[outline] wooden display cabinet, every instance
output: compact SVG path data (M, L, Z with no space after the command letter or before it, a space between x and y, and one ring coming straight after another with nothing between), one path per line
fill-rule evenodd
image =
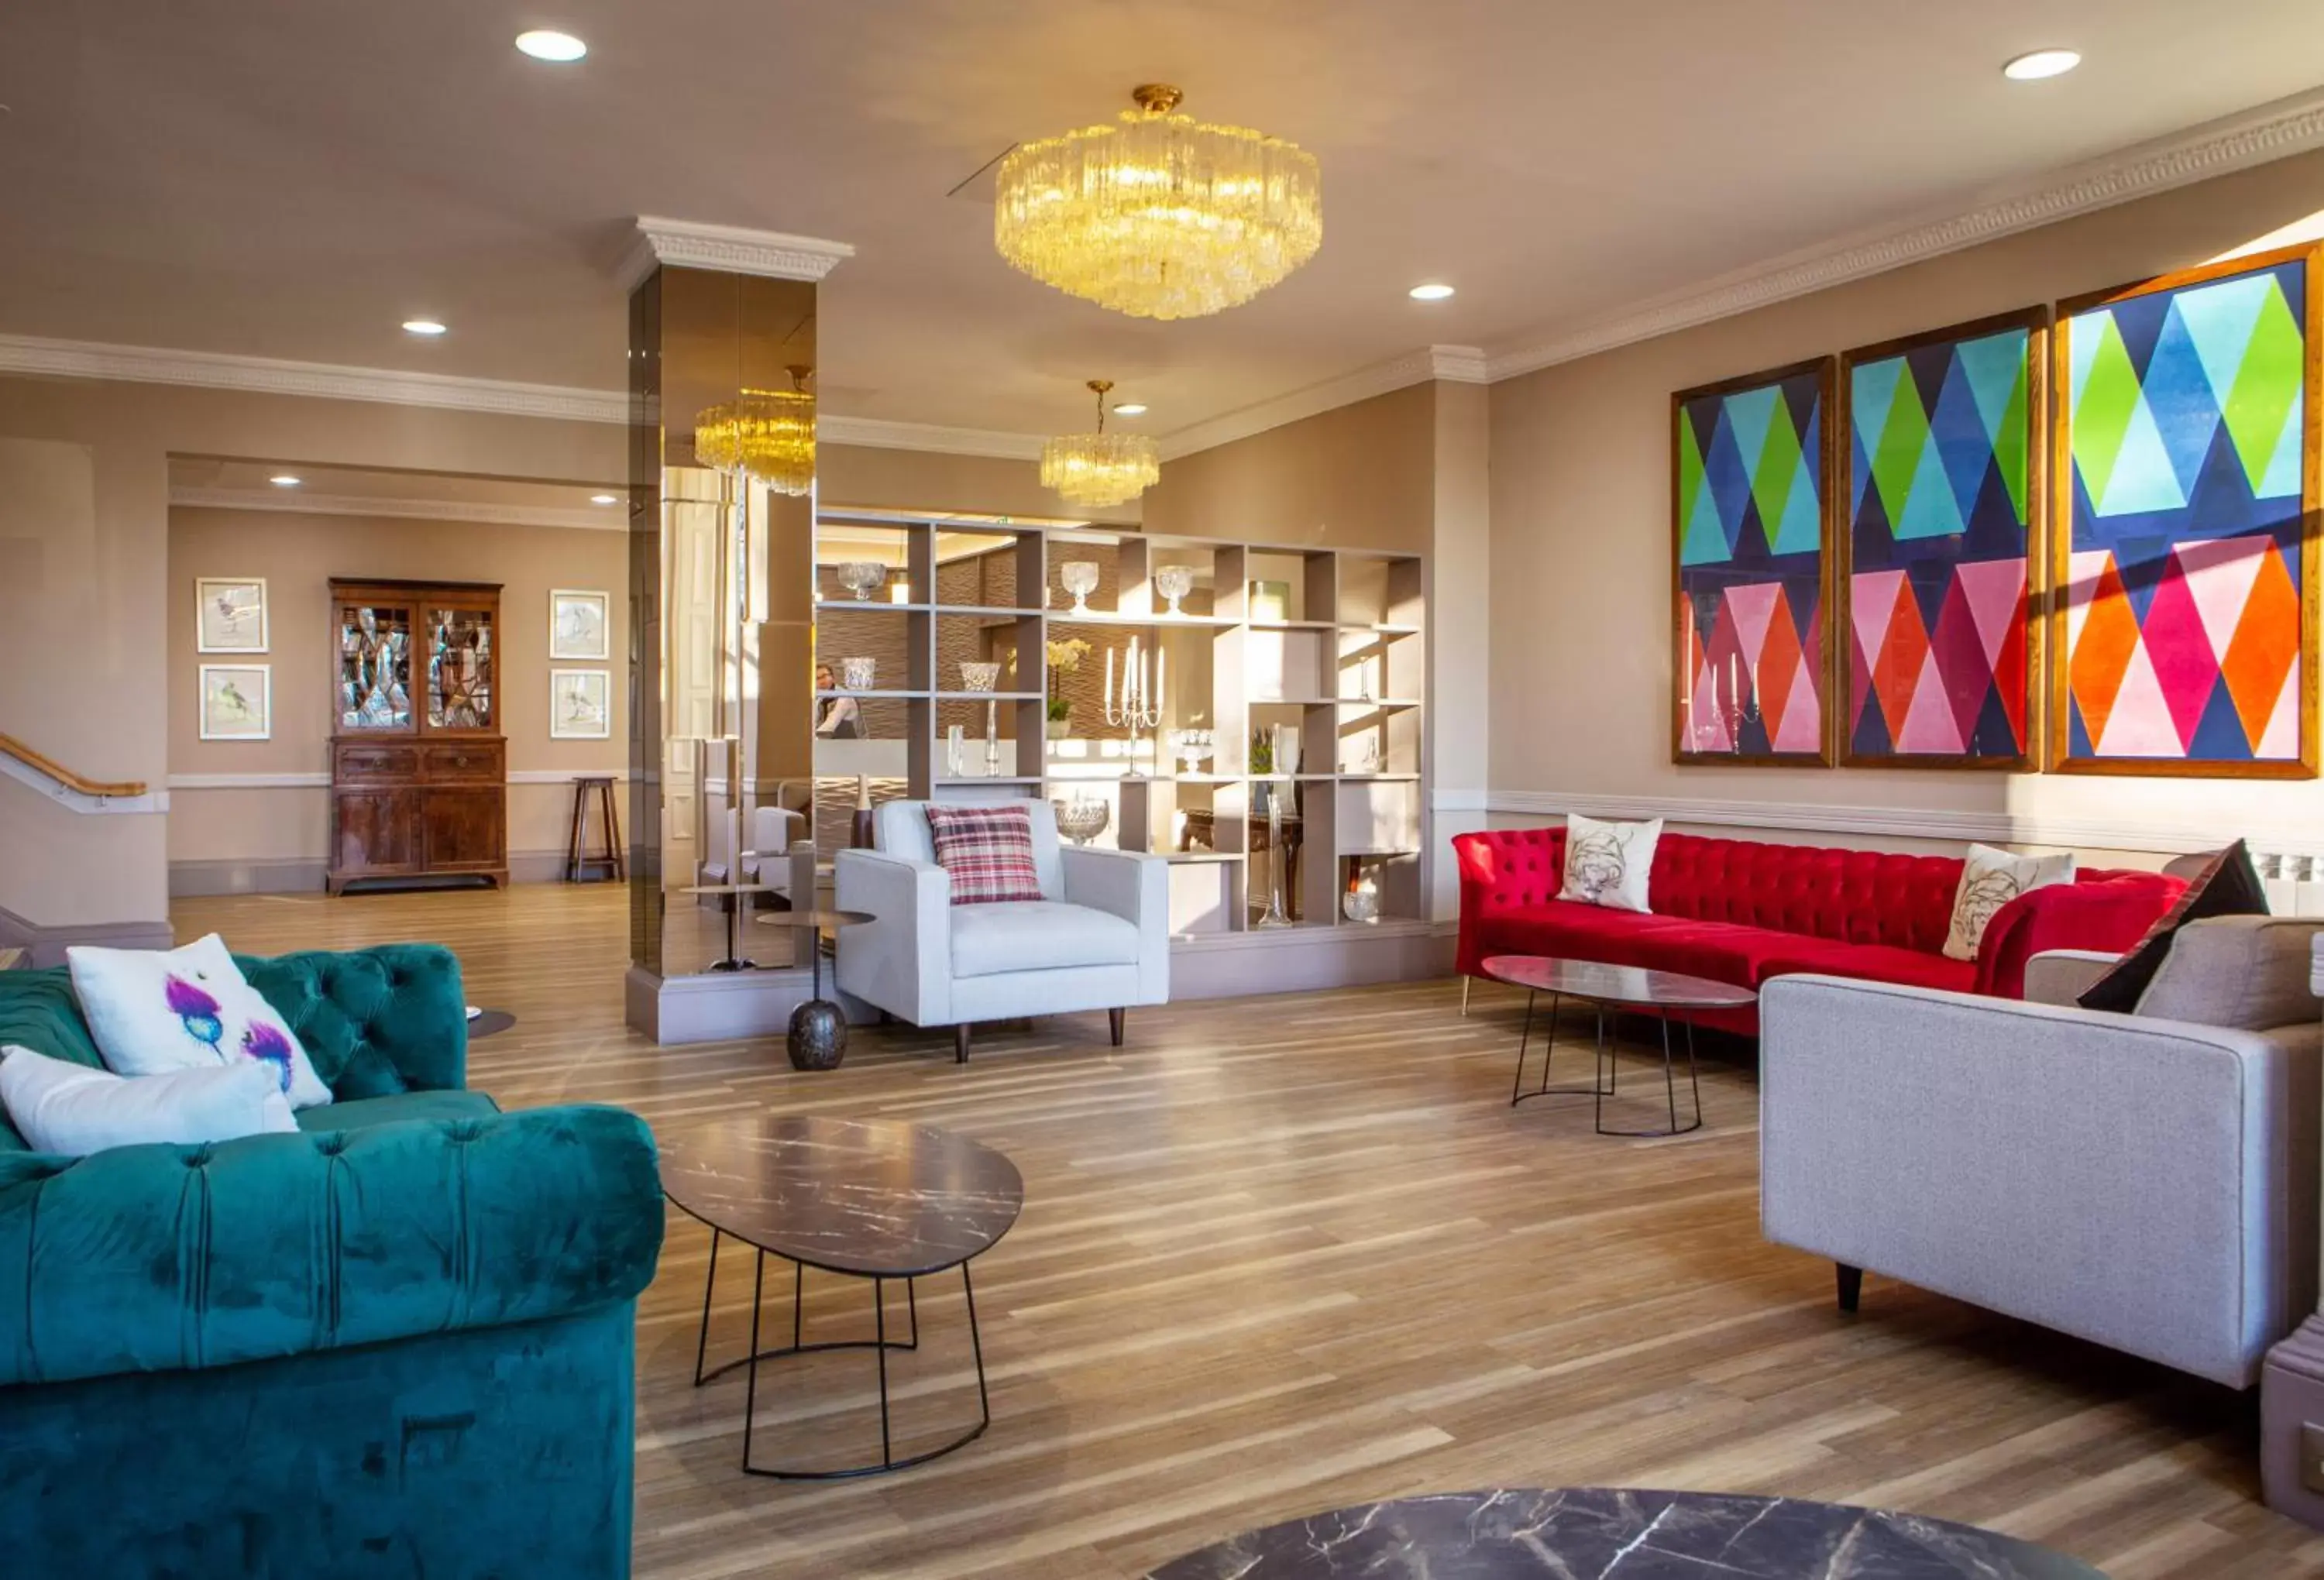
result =
M326 891L337 895L355 883L471 877L507 886L506 745L500 725L500 585L484 583L333 579L333 692L331 850Z

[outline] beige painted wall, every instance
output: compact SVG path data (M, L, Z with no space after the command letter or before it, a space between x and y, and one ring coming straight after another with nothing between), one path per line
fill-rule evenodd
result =
M512 780L528 775L626 774L626 703L628 540L622 531L181 508L171 511L168 619L170 770L172 776L327 773L335 714L328 582L332 575L502 583L502 719ZM198 738L198 674L199 664L240 661L197 653L192 590L198 576L263 576L268 580L273 736L268 742L206 741ZM317 864L327 858L327 790L318 788L204 788L173 785L168 850L171 863ZM549 592L552 587L606 592L612 625L608 661L556 661L559 666L603 668L616 678L612 736L599 742L549 737ZM563 850L572 799L568 785L512 783L508 846L513 855Z
M169 770L168 456L171 454L248 456L292 463L421 469L567 482L615 481L626 475L625 430L614 425L562 422L344 401L92 381L0 377L0 438L57 440L88 446L95 512L84 522L0 526L0 554L12 567L32 556L39 574L0 580L0 727L80 773L98 777L146 779L158 793ZM161 814L86 816L59 807L23 786L0 784L0 906L45 926L160 919L167 913L167 836ZM74 609L74 640L60 651L43 610ZM0 450L0 497L16 489L24 467Z
M1144 528L1150 533L1304 545L1428 552L1434 510L1435 384L1425 381L1165 464L1161 482L1146 495Z
M1669 761L1670 656L1669 394L1674 390L2137 279L2237 250L2324 210L2324 153L2305 155L2002 240L1867 280L1495 385L1491 401L1490 783L1494 792L1627 797L1679 816L1684 802L2006 814L2079 835L2070 843L2134 847L2246 834L2264 849L2324 850L2324 785L1848 769L1678 768Z
M1040 484L1038 461L842 445L823 445L818 447L816 500L824 506L970 512L1087 519L1132 526L1140 520L1140 502L1094 510L1071 505Z

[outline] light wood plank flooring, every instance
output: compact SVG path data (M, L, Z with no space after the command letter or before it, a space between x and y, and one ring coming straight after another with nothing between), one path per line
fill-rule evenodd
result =
M1768 1493L1885 1504L1989 1526L2067 1548L2122 1580L2324 1577L2324 1542L2257 1502L2254 1403L2207 1383L1874 1278L1857 1319L1834 1313L1829 1265L1760 1241L1756 1221L1756 1089L1744 1068L1706 1068L1707 1129L1674 1142L1598 1139L1581 1104L1507 1106L1518 999L1481 988L1466 1021L1452 982L1181 1006L1132 1014L1128 1046L1109 1048L1102 1015L982 1035L973 1064L955 1068L945 1033L860 1030L843 1071L795 1075L774 1042L656 1049L622 1026L626 913L613 886L483 893L180 901L180 936L216 930L252 952L429 938L460 951L474 1001L515 1011L516 1029L475 1045L470 1078L511 1107L587 1099L629 1106L663 1131L739 1112L789 1110L890 1116L955 1127L1007 1151L1025 1172L1028 1202L1018 1229L975 1266L995 1422L984 1439L944 1462L875 1481L816 1487L739 1475L741 1373L697 1392L689 1385L709 1236L678 1215L640 1318L637 1558L641 1577L999 1576L1115 1580L1243 1527L1362 1500L1489 1485L1614 1484ZM876 1449L871 1373L860 1353L762 1374L761 1455L835 1458ZM957 1281L939 1276L919 1291L926 1347L897 1366L901 1453L974 1419ZM828 1337L870 1333L866 1285L810 1278L807 1318ZM712 1356L742 1352L748 1264L730 1248L721 1265ZM769 1278L770 1318L780 1321L788 1282Z

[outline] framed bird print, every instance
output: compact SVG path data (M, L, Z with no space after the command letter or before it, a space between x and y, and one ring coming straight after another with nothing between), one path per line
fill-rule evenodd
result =
M1831 587L1831 418L1836 363L1829 357L1673 394L1673 537L1674 559L1674 761L1817 766L1832 761L1827 629Z
M271 739L271 665L205 664L199 666L199 738L204 740L261 741Z
M267 582L262 577L202 577L196 580L198 652L205 654L265 653L269 650L267 599Z
M2038 765L2039 623L2033 620L2046 513L2042 432L2046 400L2048 309L2040 307L1851 351L1841 358L1840 406L1847 427L1842 462L1839 631L1842 761L1849 766L2031 769Z
M2060 304L2052 358L2060 404L2056 428L2050 767L2063 772L2300 779L2317 776L2319 253L2312 243L2232 259Z
M610 657L608 616L609 594L603 591L554 590L550 592L551 618L549 657L552 660L607 660Z
M610 675L605 669L553 668L549 671L551 688L550 738L602 739L610 738Z

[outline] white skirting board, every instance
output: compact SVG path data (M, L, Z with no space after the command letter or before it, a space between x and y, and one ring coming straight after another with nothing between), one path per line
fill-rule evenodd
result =
M1309 990L1450 976L1455 932L1452 923L1385 922L1373 925L1318 926L1174 939L1171 963L1173 999L1191 1000ZM663 1045L784 1035L791 1012L810 992L810 974L803 969L665 978L632 966L624 981L626 1024ZM877 1018L868 1006L843 998L853 1024Z
M169 886L171 897L210 896L245 894L320 894L327 864L322 858L275 859L181 860L170 863ZM562 881L567 853L561 850L511 852L508 858L512 883L547 883ZM381 887L395 883L393 877L384 875L376 881Z

